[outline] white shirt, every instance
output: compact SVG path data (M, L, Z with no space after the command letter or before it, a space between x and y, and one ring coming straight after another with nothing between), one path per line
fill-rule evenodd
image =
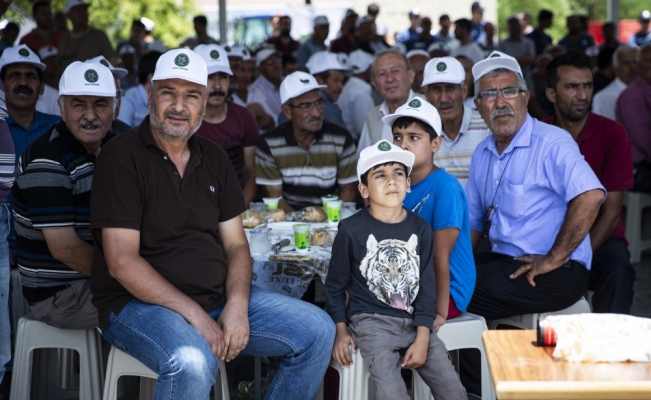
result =
M277 117L282 111L282 105L281 103L279 89L264 77L261 74L249 87L247 105L256 103L261 105L267 114L273 117L275 122L277 122Z
M473 96L466 98L464 101L464 106L465 106L473 110L477 109L476 108L476 106L474 102L474 96Z
M355 141L358 141L366 121L366 117L371 109L375 106L372 95L372 86L367 82L352 75L343 88L340 97L336 103L342 111L342 116L347 128Z
M132 127L139 126L143 120L150 112L148 105L148 100L147 91L142 84L128 89L123 96L118 117L119 120Z
M438 152L434 154L433 160L436 165L441 168L445 168L447 172L456 177L465 189L469 174L471 159L473 153L475 149L486 137L490 135L490 131L477 110L473 110L464 105L461 127L460 131L457 135L454 140L450 139L444 131L441 135L442 143Z
M46 84L44 84L44 93L41 95L39 97L36 104L36 111L38 111L47 114L56 115L60 115L60 109L58 105L57 100L59 96L59 91Z
M614 121L616 120L616 114L615 112L617 101L620 95L627 87L627 85L617 77L613 81L595 95L593 99L592 112L610 119Z
M247 106L246 102L239 97L236 93L233 93L232 96L232 102L236 104L246 108ZM247 96L248 98L248 93Z
M460 45L456 47L451 50L451 56L454 57L461 55L464 55L474 63L476 63L484 59L484 52L478 44L474 42L472 42L466 45Z

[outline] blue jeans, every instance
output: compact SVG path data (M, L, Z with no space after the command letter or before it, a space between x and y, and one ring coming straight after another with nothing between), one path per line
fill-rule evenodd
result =
M9 230L9 213L6 203L0 203L0 382L2 381L6 368L6 364L11 360L11 328L9 303L10 291L10 268L7 238Z
M335 325L324 311L308 303L252 286L249 304L250 337L248 345L241 354L264 356L283 356L280 366L264 399L315 399L329 363L335 335ZM109 343L134 357L159 375L154 392L154 400L171 399L207 399L218 373L218 362L206 341L178 314L164 307L144 303L138 300L130 300L118 315L110 314L108 327L101 329L102 334ZM221 307L209 315L216 320L222 311Z

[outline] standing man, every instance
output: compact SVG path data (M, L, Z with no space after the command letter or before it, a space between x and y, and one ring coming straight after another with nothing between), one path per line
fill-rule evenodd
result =
M524 73L527 77L535 58L535 46L532 40L531 40L522 34L522 26L521 22L517 16L514 15L509 17L507 22L508 26L509 36L500 42L497 47L499 51L508 55L516 59Z
M498 319L523 314L556 311L572 306L586 291L592 258L589 233L606 192L581 154L575 140L563 130L536 120L527 114L528 91L518 63L514 58L494 53L473 67L477 108L492 134L479 145L473 154L467 188L472 240L475 250L483 234L492 242L492 252L477 256L477 283L468 310L489 319Z
M277 51L273 49L264 48L256 53L256 65L259 71L259 76L249 87L247 103L247 107L253 114L260 129L264 131L272 128L277 125L277 117L281 111L281 105L279 88L282 80L283 80L281 58Z
M255 182L255 147L260 134L252 114L245 108L227 100L229 83L233 73L230 68L227 53L221 46L215 44L198 46L195 50L204 60L207 66L208 75L207 86L208 98L202 124L196 132L197 136L209 139L220 145L228 155L238 180L244 196L244 200L247 206L257 196L257 186Z
M615 75L615 79L598 93L594 95L592 107L592 112L610 119L616 121L616 109L617 101L620 95L635 79L637 75L636 66L636 61L638 48L627 45L622 45L617 48L613 54L612 59Z
M53 30L53 18L51 6L48 1L38 1L32 5L32 16L37 26L29 33L21 38L20 44L26 44L32 51L36 53L42 48L48 45L58 48L60 39L65 32Z
M59 81L57 81L58 73L58 67L56 61L58 50L53 46L48 45L40 49L37 53L41 61L46 67L43 72L44 88L43 94L39 98L36 105L37 110L45 114L60 115L59 107L57 102L59 94L57 89Z
M486 22L483 18L484 7L480 2L476 1L471 4L471 12L472 16L470 22L471 26L469 30L469 34L470 40L478 43L482 41L482 37L484 33L484 26Z
M180 45L179 47L186 47L192 49L201 44L219 44L219 41L209 36L207 32L207 24L208 22L206 16L202 15L198 15L193 18L193 23L196 36L185 39Z
M411 85L414 79L414 70L405 55L394 49L390 49L377 54L371 66L371 83L384 101L380 105L375 107L368 113L365 124L360 137L358 148L358 152L382 139L392 142L393 135L390 127L382 122L382 117L393 114L398 107L406 103L417 95L411 89Z
M645 10L640 13L638 17L638 21L640 25L640 30L629 38L629 45L634 46L641 47L651 42L651 33L649 30L649 24L651 20L651 13L647 10Z
M556 114L543 121L556 126L569 132L577 143L580 151L609 195L601 205L599 213L589 232L590 243L593 254L587 289L595 292L592 299L593 313L609 313L630 314L633 298L633 289L635 278L635 271L630 261L623 221L623 192L633 187L633 176L630 146L626 132L622 126L611 120L589 112L589 107L593 92L592 73L589 57L582 52L572 50L553 59L547 67L547 95L555 107Z
M431 33L432 27L432 20L428 17L423 17L421 20L421 28L418 37L414 40L406 43L407 49L408 51L413 50L419 50L426 51L436 40Z
M475 64L484 58L484 52L481 48L478 43L472 40L470 35L471 23L468 19L460 19L455 22L455 29L454 33L456 38L459 41L459 45L453 48L450 55L454 57L461 55L465 56Z
M358 15L352 9L348 9L343 19L340 33L340 37L330 42L330 50L334 53L344 53L349 54L358 48L359 44L359 39L356 33L356 26Z
M410 27L406 30L398 35L397 42L404 43L407 47L409 49L408 43L414 42L419 38L420 30L420 19L421 21L420 10L417 8L411 9L408 15L410 23Z
M100 331L110 343L136 358L159 376L154 391L159 398L207 399L218 372L218 358L229 362L239 354L284 357L265 399L291 399L298 393L307 398L315 398L330 359L335 327L323 310L287 296L270 293L251 285L251 258L240 215L246 208L236 177L225 152L213 142L193 135L200 125L206 102L207 69L204 60L191 50L177 49L166 52L158 62L149 94L152 113L137 129L116 138L104 148L98 162L90 219L95 246L92 281L93 304L98 308Z
M486 137L490 135L490 131L477 110L464 105L468 90L464 68L460 61L452 57L430 59L426 66L423 84L428 102L436 108L441 118L443 129L441 133L442 142L439 150L434 155L434 163L456 177L465 189L469 174L471 157L475 149Z
M435 42L443 42L448 44L457 40L454 35L450 30L451 25L451 21L449 15L444 14L439 17L439 21L440 29L434 36Z
M89 329L97 326L97 311L91 303L90 282L93 242L88 223L93 173L96 159L105 144L112 136L109 132L113 118L116 88L111 72L103 64L74 62L64 71L59 88L62 120L30 145L19 160L16 182L13 188L13 209L17 235L18 258L17 263L20 270L24 296L37 320L63 329Z
M567 35L558 42L559 45L565 46L566 50L579 50L584 51L589 48L595 46L593 36L582 30L581 19L580 15L569 15L566 21L568 31Z
M111 44L105 32L89 26L89 19L88 8L91 5L83 0L67 0L65 7L65 11L73 26L72 31L64 34L60 41L59 52L57 58L58 70L61 74L68 65L75 61L83 61L101 55L108 59L112 64L116 64L116 53Z
M264 186L269 197L282 197L278 205L287 213L306 206L322 205L321 196L337 193L342 201L355 201L357 183L356 168L356 152L355 145L349 133L343 128L324 121L323 100L319 91L326 86L319 85L312 75L298 71L287 77L281 85L283 112L290 121L262 135L258 141L256 152L256 183Z
M377 32L374 20L368 15L357 20L357 28L360 41L359 48L373 55L389 48L391 48L382 37Z
M279 25L280 33L278 36L274 36L267 38L266 42L271 45L284 56L287 55L291 55L297 51L300 46L300 43L292 38L291 35L292 22L291 17L287 15L284 15L279 18Z
M543 53L548 45L552 44L552 38L544 32L551 27L553 23L553 12L545 9L541 9L538 15L538 23L535 29L525 36L534 42L535 47L536 57Z
M338 100L337 104L341 110L345 125L356 143L358 142L368 114L371 109L375 106L372 93L373 88L370 83L370 68L373 61L373 56L366 52L358 49L351 53L349 59L349 63L353 73L348 79L343 87L341 95Z
M651 193L651 135L649 135L649 127L651 127L651 43L642 47L637 54L638 75L626 89L620 94L616 107L616 120L626 129L631 143L632 161L634 168L634 183L633 190Z
M302 70L306 70L306 64L309 59L314 53L327 50L325 42L329 34L329 22L326 16L317 16L314 20L314 30L311 37L299 47L296 55L298 68Z

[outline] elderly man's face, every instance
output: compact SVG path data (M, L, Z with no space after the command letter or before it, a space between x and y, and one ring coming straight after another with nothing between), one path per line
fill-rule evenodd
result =
M428 86L427 88L426 97L429 103L433 105L438 111L442 121L453 121L460 116L463 115L463 105L467 92L467 86L464 84L440 83L436 83Z
M409 60L412 66L414 73L414 79L412 85L412 90L418 93L425 93L425 88L421 87L424 77L424 69L426 64L429 59L422 55L414 55Z
M388 53L376 59L372 66L373 72L372 84L385 101L398 101L403 100L408 97L414 77L414 73L413 69L409 69L403 57L398 54Z
M213 107L218 107L224 104L226 99L231 77L227 74L218 72L208 76L208 88L207 86L208 98L207 105Z
M315 132L321 129L323 122L324 111L322 99L319 90L313 90L288 101L288 104L283 104L283 113L291 120L293 128L310 132Z
M616 76L621 80L627 85L633 81L637 75L637 63L636 59L637 53L636 51L620 51L617 56L618 62L618 66L615 70Z
M474 101L480 114L493 134L498 137L511 137L516 134L523 124L527 115L527 105L530 95L528 91L523 94L518 94L515 98L505 99L500 92L494 101L479 98ZM494 77L489 74L482 77L479 82L479 89L480 93L489 90L499 90L507 88L520 88L516 75L512 72L504 72Z
M152 132L170 142L184 142L200 127L205 110L207 99L206 88L199 84L180 79L167 79L154 82L148 91L148 105L151 111L150 120Z
M61 110L62 119L75 138L86 148L95 146L102 141L111 127L114 118L113 103L114 99L109 97L67 95L63 95L63 102L64 106Z
M335 70L330 70L328 78L324 80L317 76L317 80L319 84L328 86L324 89L323 89L326 94L333 102L338 100L341 94L344 84L345 75L343 71Z
M5 77L4 79L7 105L12 108L34 110L39 97L44 92L44 83L39 78L37 68L31 65L25 64L13 64L5 67Z

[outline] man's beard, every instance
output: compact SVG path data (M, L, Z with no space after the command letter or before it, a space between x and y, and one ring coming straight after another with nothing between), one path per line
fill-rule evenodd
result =
M155 102L152 102L150 122L153 130L155 131L167 141L179 143L187 141L198 129L203 119L199 118L196 124L192 125L191 115L188 113L173 111L166 111L161 118L159 117L157 108ZM165 123L165 117L170 116L180 116L188 119L189 126L187 129L167 127Z
M572 109L572 105L571 102L566 102L562 100L557 96L556 104L558 108L560 113L565 117L571 121L575 122L583 120L586 116L589 111L589 108L587 104L583 111L577 110Z
M280 36L289 37L290 35L290 30L281 30L280 35Z

